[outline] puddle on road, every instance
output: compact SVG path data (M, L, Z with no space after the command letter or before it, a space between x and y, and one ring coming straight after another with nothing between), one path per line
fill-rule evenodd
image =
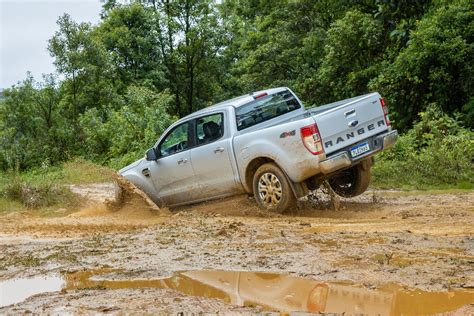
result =
M358 314L407 315L439 313L455 310L465 305L474 303L474 290L439 292L429 292L418 290L406 290L398 286L391 285L379 290L370 290L352 285L336 283L328 283L280 274L225 271L196 271L180 272L168 278L158 279L124 279L120 272L109 270L97 270L67 273L59 277L8 280L0 282L0 307L20 302L34 294L64 290L99 289L126 289L149 288L172 289L187 295L200 296L221 299L228 303L243 306L261 306L264 310L275 311L298 311Z
M33 295L48 292L58 291L65 284L64 279L58 276L54 276L52 277L39 277L20 279L13 279L0 281L0 307L20 302Z

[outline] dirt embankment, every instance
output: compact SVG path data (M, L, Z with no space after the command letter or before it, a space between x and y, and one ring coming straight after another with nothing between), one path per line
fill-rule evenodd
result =
M389 191L373 191L351 200L342 200L340 210L332 211L326 199L304 202L289 214L281 215L261 211L245 196L181 208L173 211L152 209L138 199L127 204L124 208L112 210L99 203L92 203L82 210L69 214L56 214L47 218L38 216L33 213L9 214L0 217L0 280L58 274L69 272L99 269L113 269L140 279L167 277L178 271L222 270L284 273L321 282L351 282L361 288L374 291L395 283L405 288L444 292L455 290L474 295L474 238L472 232L474 221L474 192L458 192L430 194ZM167 289L120 289L94 288L39 295L15 306L0 308L0 313L32 311L52 311L70 304L68 311L77 312L92 311L132 311L139 307L149 311L228 312L246 312L260 310L261 303L245 307L239 307L214 298L195 298ZM100 194L111 188L91 187L79 189L101 201L111 197ZM460 313L473 312L472 305L461 306ZM96 303L87 302L88 295L94 295Z

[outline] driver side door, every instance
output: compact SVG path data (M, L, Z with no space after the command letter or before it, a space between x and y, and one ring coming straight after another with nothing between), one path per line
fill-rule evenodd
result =
M195 200L199 193L199 186L195 178L190 155L190 148L193 146L190 135L191 127L190 122L185 122L173 128L160 142L156 150L158 154L159 158L150 165L150 174L160 200L163 204L171 206L186 203Z

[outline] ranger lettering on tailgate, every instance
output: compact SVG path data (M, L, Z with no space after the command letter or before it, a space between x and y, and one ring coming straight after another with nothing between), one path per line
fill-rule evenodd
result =
M359 136L367 132L365 131L370 131L382 126L385 126L385 120L381 120L377 121L376 125L378 126L376 128L375 124L370 124L365 127L360 128L355 131L350 132L345 135L346 140L342 137L337 137L335 143L338 144L347 140L349 140L354 137L356 132ZM326 149L334 145L333 141L331 140L324 143Z

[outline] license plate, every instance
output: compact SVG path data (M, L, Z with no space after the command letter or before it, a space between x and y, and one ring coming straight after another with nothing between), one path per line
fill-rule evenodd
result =
M351 156L354 157L358 156L370 150L369 144L366 142L361 144L360 144L354 147L350 150Z

